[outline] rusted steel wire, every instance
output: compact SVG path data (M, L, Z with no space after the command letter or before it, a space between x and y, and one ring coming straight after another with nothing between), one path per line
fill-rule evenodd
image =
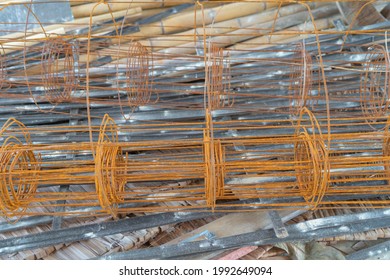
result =
M13 119L11 119L5 123L0 132L1 135L6 129L20 128L21 137L8 136L3 142L1 149L1 173L5 175L1 179L1 188L0 186L1 198L0 209L6 216L8 212L16 213L18 215L23 213L27 208L29 199L31 199L36 190L37 186L36 182L31 182L19 176L13 176L14 173L32 172L32 177L40 169L39 156L37 159L32 151L27 150L23 150L23 146L31 145L29 134L23 124Z
M123 90L119 78L118 81L118 99L121 110L123 116L126 117L125 108L126 107L130 108L130 113L134 112L139 106L143 106L151 102L153 86L153 77L151 74L153 71L153 55L149 50L138 42L130 44L126 61L124 76L125 76L125 82ZM126 98L122 101L121 93L124 89ZM154 102L158 102L158 92L154 101ZM118 68L122 66L118 65L117 72L120 73Z
M42 49L41 62L41 72L42 82L45 94L45 98L48 102L56 104L64 102L70 101L72 92L77 89L77 77L75 63L75 45L58 38L46 40Z
M206 73L210 74L207 90L210 97L210 108L215 109L219 109L225 107L229 107L233 106L234 102L234 97L230 89L231 85L230 82L231 78L229 53L225 56L222 48L218 48L215 44L211 44L209 48L208 59L206 66Z
M0 50L0 90L2 90L6 88L7 86L7 76L6 65L6 61L3 47L1 47Z
M368 123L375 123L376 119L387 115L388 113L390 88L389 83L390 68L389 67L390 62L389 55L384 46L378 45L374 45L369 48L366 60L365 71L361 77L361 104L364 115L368 117Z
M289 90L292 94L293 99L291 101L290 109L291 113L295 115L298 114L303 107L310 107L309 101L313 102L313 98L310 98L312 82L312 59L309 53L305 49L305 44L298 44L294 55L295 61L292 63L290 73L290 85Z

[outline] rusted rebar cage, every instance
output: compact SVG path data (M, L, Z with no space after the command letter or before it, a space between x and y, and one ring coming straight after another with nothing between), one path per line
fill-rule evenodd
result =
M2 8L19 8L27 13L18 30L4 28L0 41L0 101L0 117L4 124L0 134L0 208L4 216L14 221L22 216L47 215L110 215L114 217L133 212L191 211L253 211L263 209L301 209L332 208L347 204L351 207L360 207L357 199L390 196L389 175L389 112L389 60L387 31L390 27L386 21L359 27L356 18L348 19L334 2L297 2L253 1L248 2L194 1L121 1L111 2L68 2L73 18L62 22L43 22L35 12L33 3L3 3ZM373 202L374 207L388 207L389 199ZM57 186L70 186L67 192L60 192ZM380 3L368 3L374 8Z
M63 131L64 127L52 128L28 129L16 120L11 120L3 127L1 137L5 140L1 149L2 165L1 207L4 215L11 217L26 215L96 215L109 213L115 217L118 213L185 210L244 211L267 209L331 207L348 203L350 207L354 204L350 197L389 195L388 175L388 127L383 132L349 133L334 134L330 147L326 145L328 138L321 133L321 125L310 111L304 107L297 122L280 124L280 134L268 137L248 136L237 139L233 137L210 137L207 132L208 128L202 128L204 135L202 139L129 142L118 142L118 133L138 128L122 126L118 128L110 117L106 116L100 128L94 128L96 142L44 144L31 144L31 134L55 135ZM94 185L94 192L69 192L47 191L47 188L57 184L80 185ZM227 122L230 128L259 134L268 128L252 122ZM68 200L68 211L55 211L59 201ZM294 134L283 133L283 126L295 127ZM73 127L76 132L88 134L88 127ZM184 206L168 205L176 201L193 202ZM386 207L389 201L379 201L375 207ZM218 126L227 124L215 122L214 131L224 130ZM178 125L171 131L188 130ZM152 125L148 128L139 128L152 130L157 128ZM46 211L33 211L42 207Z

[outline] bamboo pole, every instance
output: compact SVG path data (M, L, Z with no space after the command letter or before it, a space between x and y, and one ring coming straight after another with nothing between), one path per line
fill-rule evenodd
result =
M76 19L79 18L99 15L108 13L113 12L136 8L147 9L162 8L166 7L173 6L180 4L180 1L155 0L144 1L138 2L139 1L119 0L113 0L115 1L110 1L105 4L97 2L93 3L84 4L76 6L72 6L72 11L73 15Z
M11 53L15 51L24 49L26 47L30 47L40 43L47 38L48 34L51 38L60 36L65 34L65 28L61 27L46 32L46 34L43 33L37 34L30 36L23 40L13 41L7 42L2 44L3 52L5 55Z
M200 27L197 31L191 28L195 26L201 27L203 25L202 12L200 9L195 12L191 11L181 13L168 18L156 24L151 24L140 27L141 31L127 36L122 36L120 40L114 38L110 39L113 44L120 43L120 48L116 45L101 51L101 53L109 53L118 52L118 57L113 60L125 58L126 51L129 47L128 43L139 40L142 33L146 41L155 35L161 35L169 30L169 32L182 32L179 37L192 38L196 32L204 32ZM274 16L275 10L266 13L263 20L263 12L278 6L276 3L234 3L219 7L215 7L203 10L206 16L203 21L209 25L209 29L216 25L222 31L224 25L228 25L239 31L242 27L257 21L271 20ZM170 40L177 35L168 36L167 46L178 46L177 40ZM294 12L304 8L296 6L289 8L290 12ZM80 62L87 62L87 57L80 57ZM98 57L93 55L89 57L89 61L92 61ZM152 42L142 41L147 47ZM244 17L249 16L241 21L235 17ZM258 13L262 14L259 17ZM183 32L181 31L189 29ZM154 51L157 49L151 49Z
M253 25L268 22L274 20L277 12L279 16L285 16L305 10L306 8L301 5L291 5L283 7L279 10L275 8L268 10L266 10L258 14L252 14L247 16L239 17L224 21L207 25L204 30L201 26L196 29L192 29L184 32L141 40L140 43L148 47L153 51L158 51L170 47L174 47L182 45L187 41L194 42L194 34L202 34L205 30L207 36L216 36L229 33L238 30L244 29Z
M260 3L244 3L241 2L237 3L229 4L218 7L208 8L202 10L198 8L195 12L193 11L183 12L164 19L157 23L141 26L140 31L129 36L125 36L124 40L138 40L166 34L181 32L192 28L196 26L200 28L203 24L208 25L212 23L215 23L262 12L266 10L277 6L277 3L268 3L264 2Z
M63 30L61 34L69 33L71 31L79 29L84 27L88 27L92 18L92 25L97 24L103 22L109 21L113 19L125 16L132 17L139 15L143 12L141 8L137 7L124 11L102 14L91 18L89 17L76 19L72 21L59 24L54 24L42 27L35 28L31 29L21 32L15 32L6 35L0 36L0 42L14 41L15 39L24 38L24 40L29 40L29 35L35 35L38 33L54 33L55 30L61 29Z
M311 35L306 33L314 31L314 26L312 22L304 23L281 31L276 32L270 36L262 36L239 43L227 48L227 49L232 50L242 50L255 49L257 50L265 48L270 47L274 44L287 43L304 39ZM315 23L318 31L329 29L333 27L333 21L340 16L336 16L317 20ZM297 32L301 32L305 34L297 35Z
M239 29L235 31L227 33L221 36L212 37L211 42L219 47L225 47L239 43L255 37L272 35L276 31L283 30L287 28L293 22L300 23L298 22L303 22L307 19L309 15L309 11L302 11L297 13L293 10L291 14L287 14L283 17L276 21L273 19L266 22L261 23L250 26L244 29ZM196 51L196 42L191 42L179 46L166 49L161 52L168 54L178 53L185 54L190 54ZM330 16L334 12L336 8L326 9L330 6L322 6L317 9L319 17L325 17ZM273 31L272 28L276 29Z

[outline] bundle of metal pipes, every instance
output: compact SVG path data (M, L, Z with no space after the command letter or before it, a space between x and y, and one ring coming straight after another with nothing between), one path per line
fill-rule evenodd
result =
M0 80L1 96L0 118L4 123L0 136L0 209L3 216L14 221L25 215L80 216L118 215L137 212L190 211L257 211L261 209L307 209L339 207L345 205L359 207L358 198L374 198L390 195L389 176L389 61L387 30L390 24L386 21L364 26L356 24L357 15L348 26L346 15L339 13L340 7L334 3L281 3L258 1L231 3L215 1L169 1L137 2L118 1L111 3L90 3L64 2L73 18L68 17L62 22L44 22L38 13L40 3L3 2L3 10L18 9L25 12L24 18L11 29L5 24L1 38ZM389 199L373 202L373 207L388 207ZM89 187L85 192L75 191L80 185ZM60 186L67 186L64 192Z

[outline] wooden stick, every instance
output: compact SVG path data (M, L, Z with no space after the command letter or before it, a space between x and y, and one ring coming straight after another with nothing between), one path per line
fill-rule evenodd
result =
M243 247L235 250L223 256L217 258L217 259L222 260L236 260L252 252L258 248L257 246L246 246L248 247Z

